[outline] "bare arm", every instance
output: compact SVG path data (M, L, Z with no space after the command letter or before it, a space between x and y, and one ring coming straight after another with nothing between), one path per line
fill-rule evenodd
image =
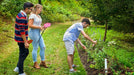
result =
M25 44L27 42L26 39L26 38L25 34L22 34L21 36L24 41Z
M84 46L79 39L79 38L75 41L79 41L77 42L82 46Z
M25 48L28 48L29 46L28 41L27 43L25 34L22 34L21 36L24 41Z
M82 49L86 49L86 48L79 39L79 38L75 41L79 41L77 42L84 48Z
M33 25L34 19L29 19L29 20L28 24L30 28L37 29L43 30L42 29L44 28L42 27Z
M92 40L84 31L81 31L81 32L83 36L94 44L97 44L97 42Z

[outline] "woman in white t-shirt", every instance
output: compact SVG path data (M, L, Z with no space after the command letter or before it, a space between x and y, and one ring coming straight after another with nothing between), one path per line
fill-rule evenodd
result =
M46 66L45 59L45 46L44 41L40 33L41 31L41 30L45 29L41 26L42 20L42 19L40 15L39 15L41 12L43 7L41 6L43 5L38 4L36 5L35 6L32 13L30 14L29 19L29 23L28 23L30 28L29 35L29 37L33 40L32 45L33 47L32 56L34 64L34 68L40 69L40 67L41 65L42 66L46 68L49 68ZM40 66L39 65L38 66L37 59L37 54L38 46L40 46L40 54L41 60Z

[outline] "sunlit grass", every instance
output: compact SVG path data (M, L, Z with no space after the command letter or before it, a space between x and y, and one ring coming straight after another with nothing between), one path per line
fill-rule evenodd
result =
M77 64L81 66L77 68L80 72L74 73L69 73L69 70L67 62L67 55L66 50L64 46L64 42L62 41L63 35L66 30L71 24L72 23L66 23L65 26L62 22L62 24L52 24L52 26L50 28L46 29L43 35L44 41L46 46L45 55L46 62L47 64L50 68L46 68L48 69L41 67L41 69L40 70L33 68L32 51L32 45L30 45L29 52L29 54L26 60L25 61L24 66L24 70L27 74L28 75L86 75L86 73L85 69L84 69L79 57L78 54L77 50L75 48L76 52L74 62L76 64ZM17 43L11 43L13 42L8 43L12 46L9 46L10 49L8 50L11 50L9 55L7 57L6 50L4 50L3 54L0 55L0 57L2 60L0 62L0 75L17 75L17 73L13 72L13 70L16 66L18 59L19 52L18 48ZM38 63L40 63L39 49L38 51L38 59L37 57ZM6 46L2 46L6 49L9 49L4 47ZM15 49L14 47L15 45Z

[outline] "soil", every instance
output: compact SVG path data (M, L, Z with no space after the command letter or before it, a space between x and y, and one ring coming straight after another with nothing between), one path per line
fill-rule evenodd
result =
M98 75L99 74L99 70L88 67L91 66L89 65L93 63L92 60L87 61L88 57L88 53L86 51L82 50L81 51L78 47L78 44L76 44L77 50L78 50L81 61L84 67L87 72L87 75Z
M98 75L99 70L95 69L89 67L92 62L93 61L87 61L88 57L87 51L86 53L84 50L78 50L81 61L83 63L84 67L87 72L87 75Z
M79 49L76 43L77 50L78 50L81 61L82 62L84 67L87 72L87 75L99 75L100 74L105 75L104 68L103 70L99 70L92 68L90 68L90 64L94 64L93 61L93 59L91 59L88 57L88 53L86 51L82 50ZM119 75L125 75L126 70L128 72L134 72L128 68L127 70L121 69L119 69L124 71ZM106 75L113 75L113 73L111 69L108 69L108 74ZM89 58L89 62L88 60Z

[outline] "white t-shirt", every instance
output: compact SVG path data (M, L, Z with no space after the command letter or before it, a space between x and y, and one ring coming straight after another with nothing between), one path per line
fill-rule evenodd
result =
M29 19L34 19L33 25L37 26L41 26L42 20L41 16L39 14L38 16L35 14L31 14L29 17Z
M74 24L66 30L65 35L64 33L63 41L71 41L72 43L78 39L76 38L78 38L81 31L83 31L83 27L82 23L76 23Z

